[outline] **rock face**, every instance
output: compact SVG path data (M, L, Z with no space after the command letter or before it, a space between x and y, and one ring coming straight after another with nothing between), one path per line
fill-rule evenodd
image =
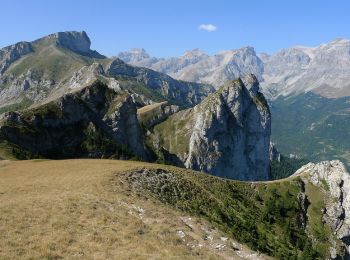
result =
M324 161L316 164L310 163L299 169L292 177L299 176L307 182L323 190L324 202L324 207L322 211L322 220L330 226L336 237L342 241L347 251L348 260L350 256L350 176L343 164L339 161L335 160L336 161ZM335 258L336 249L334 247L331 251L331 256Z
M46 38L52 38L56 39L56 41L57 45L70 50L77 53L90 56L96 58L107 58L97 52L90 49L91 43L91 42L88 36L85 31L78 32L74 31L68 31L66 32L58 32L54 34L49 35L39 40L42 40Z
M191 109L178 112L161 124L156 126L153 141L158 150L163 151L165 159L184 167L210 173L217 176L240 180L269 180L269 151L271 124L270 112L264 97L258 90L258 81L254 75L249 75L244 80L238 79L227 83L207 98L200 104Z
M270 161L275 161L280 162L281 160L281 155L279 151L277 149L274 143L270 141L269 152Z
M96 158L129 158L133 155L147 160L147 152L144 146L142 130L139 126L136 113L137 109L130 96L124 93L117 93L98 81L92 85L72 94L68 94L57 100L38 107L20 112L10 112L4 115L0 123L0 140L21 148L18 152L20 157L29 154L34 157L59 158L91 157Z
M20 58L25 55L33 51L31 44L27 42L19 42L19 43L6 47L0 50L0 77L5 71L12 63Z

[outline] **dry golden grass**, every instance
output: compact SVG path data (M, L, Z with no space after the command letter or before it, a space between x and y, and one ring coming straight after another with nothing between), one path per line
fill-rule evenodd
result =
M238 258L231 251L219 252L208 247L198 248L192 248L178 236L177 231L184 230L189 233L193 232L183 220L184 213L179 212L157 201L140 197L127 190L126 184L114 182L116 173L142 166L157 167L139 162L100 160L64 160L60 161L40 160L33 161L0 161L0 259L79 259L199 259ZM194 225L210 227L208 223L199 219L193 218ZM192 236L199 236L198 232Z
M140 115L142 115L151 111L163 105L163 104L167 104L169 102L165 101L164 102L156 103L149 105L143 107L137 110L137 114Z

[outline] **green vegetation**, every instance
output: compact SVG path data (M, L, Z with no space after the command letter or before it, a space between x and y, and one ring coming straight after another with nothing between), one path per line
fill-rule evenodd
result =
M1 141L0 142L0 159L15 160L25 160L29 159L42 158L38 154L34 154L27 150L15 144L3 140Z
M155 102L161 102L168 99L164 96L157 90L155 89L152 89L141 82L138 81L134 78L122 76L116 76L115 78L117 79L122 89L129 90L136 93L140 95L142 95L149 99L153 100Z
M142 107L143 108L138 109L137 114L140 124L146 128L152 128L155 123L159 123L159 121L154 121L161 117L163 112L163 108L167 105L167 101L164 102L156 103Z
M308 163L308 160L304 159L289 158L282 155L281 156L281 160L279 161L275 161L275 160L271 162L271 179L274 180L286 178L290 176L296 172L294 171L296 171L304 165Z
M324 255L328 252L329 248L329 239L334 236L332 231L331 231L330 227L325 224L322 218L324 216L321 213L325 207L325 201L327 200L327 196L325 192L319 187L315 186L309 182L306 186L306 193L309 199L312 203L309 208L308 215L309 213L309 219L308 228L312 236L319 238L314 243L315 248Z
M330 248L330 242L325 238L329 233L323 224L319 222L321 214L315 215L311 214L310 219L312 226L314 242L307 234L302 217L304 213L299 196L302 191L302 181L298 178L286 181L267 183L248 183L226 180L188 171L181 171L170 167L165 170L146 171L140 170L133 173L126 173L126 177L132 186L144 196L151 196L193 215L204 217L241 242L245 243L252 248L281 259L326 259L330 254L325 248ZM319 199L312 197L310 199L312 210L316 212L320 208Z
M137 159L125 146L121 145L109 138L104 134L95 126L91 122L88 127L83 132L85 137L81 146L83 154L89 154L93 157L104 158L117 159L121 158L126 159Z
M62 109L59 108L58 104L54 101L42 105L31 109L24 110L22 113L23 117L28 120L33 116L37 116L43 118L62 118L64 115Z
M15 103L10 105L4 106L0 108L0 114L1 114L12 111L19 111L28 107L34 103L31 100L25 97L18 103Z
M269 106L266 99L265 100L265 96L262 94L264 93L258 92L256 96L255 96L253 100L255 103L256 104L261 106L262 107L269 109Z
M165 121L159 124L154 127L154 132L157 137L159 137L161 146L171 153L174 154L182 155L188 152L190 133L190 129L191 119L190 117L191 109L187 109L189 110L184 110L177 113L171 116Z
M34 52L29 54L22 58L20 63L16 64L9 69L9 73L11 73L17 77L26 72L30 69L32 72L38 79L44 76L47 78L57 81L62 80L73 72L81 68L82 66L90 64L94 61L93 59L80 55L66 49L59 47L55 45L54 41L49 39L45 41L37 42L34 46Z
M344 162L350 168L350 115L349 111L350 107L350 98L346 97L337 99L328 99L312 93L296 96L297 97L279 98L274 101L271 107L272 117L272 139L276 144L281 153L288 155L295 154L303 158L313 161L329 160L338 159Z

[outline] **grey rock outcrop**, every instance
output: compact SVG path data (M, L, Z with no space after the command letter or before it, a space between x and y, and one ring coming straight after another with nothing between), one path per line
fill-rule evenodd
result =
M146 160L149 156L144 145L143 134L137 119L137 109L128 93L116 92L100 82L95 83L74 93L68 94L52 102L21 112L10 112L5 114L0 121L0 140L13 144L28 152L32 157L61 158L91 157L96 158L129 158L133 155Z
M25 55L33 51L31 44L28 42L19 42L19 43L0 49L0 77L5 71L12 63L20 58Z
M271 142L270 141L269 152L270 161L275 161L280 162L281 160L281 154L278 150L273 142Z
M327 195L325 195L326 200L325 203L325 207L322 212L323 216L322 218L324 222L328 224L336 235L336 237L342 241L346 249L347 249L348 257L350 256L350 176L343 164L337 160L332 161L324 161L316 164L314 163L309 163L298 170L292 177L299 176L308 182L312 183L312 185L322 188ZM337 257L334 254L335 250L331 250L332 257Z
M271 120L269 108L262 94L257 91L249 91L242 81L249 82L250 90L256 90L257 78L250 74L245 80L240 79L228 82L194 108L176 113L163 123L155 127L155 145L159 139L160 150L165 150L165 157L181 166L213 174L217 176L240 180L269 180L269 150L271 126Z
M90 49L91 43L90 39L86 33L85 31L78 32L76 31L68 31L66 32L58 32L47 36L38 40L39 41L45 39L49 39L51 38L56 39L56 43L57 45L83 55L87 55L96 58L107 58L96 51Z
M141 158L146 159L148 155L144 146L143 133L139 125L137 117L137 109L135 103L130 95L123 95L116 101L114 106L112 112L108 113L104 116L103 120L107 126L110 130L110 134L113 138L117 142L133 152L136 155Z

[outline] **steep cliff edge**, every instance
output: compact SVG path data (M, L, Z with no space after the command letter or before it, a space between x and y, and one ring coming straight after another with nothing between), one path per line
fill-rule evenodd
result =
M149 136L160 158L176 165L213 174L217 176L241 180L269 180L269 152L271 119L269 109L264 97L259 91L259 83L254 75L250 75L245 78L228 82L213 94L208 96L203 102L193 108L181 111L171 116L164 122L156 126L153 133Z
M143 135L137 119L137 108L130 95L110 89L105 85L98 81L90 86L71 94L67 94L61 98L38 107L20 112L10 112L5 114L0 121L0 141L10 146L14 155L20 159L41 157L50 158L74 158L81 157L104 158L127 158L136 157L146 159L148 155L144 146Z
M310 163L300 168L291 178L299 177L304 181L305 189L304 193L306 201L312 201L307 210L306 215L308 219L307 224L307 231L310 237L314 237L322 234L322 241L318 244L321 248L326 242L332 245L329 251L332 258L336 257L340 245L346 249L346 259L350 259L350 176L344 166L340 161L335 160L333 161L324 161L316 164Z

